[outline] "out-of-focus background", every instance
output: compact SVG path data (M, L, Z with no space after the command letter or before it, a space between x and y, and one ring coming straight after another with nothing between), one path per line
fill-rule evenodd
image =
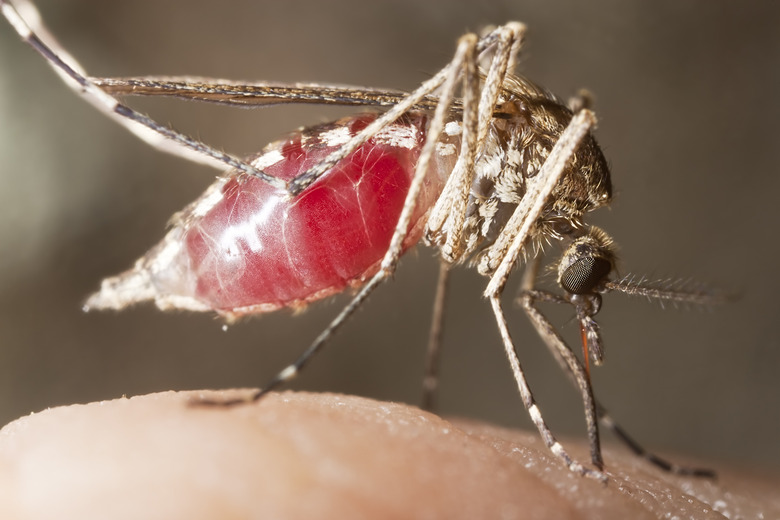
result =
M612 207L593 216L620 244L623 272L693 278L740 295L736 302L710 310L670 309L617 294L606 296L600 319L607 347L606 365L593 371L597 394L629 431L649 447L776 470L780 467L780 331L778 327L778 160L780 104L780 6L770 2L512 1L457 2L411 1L265 2L39 0L42 15L59 39L93 75L190 74L251 80L314 81L411 89L448 61L462 32L517 19L529 26L519 70L566 98L583 86L596 94L600 141L612 165L616 197ZM300 315L282 311L234 325L224 332L220 321L210 314L164 314L149 305L120 313L81 313L81 304L103 277L124 270L163 235L167 219L209 185L216 172L157 152L111 122L69 91L43 62L0 21L0 424L47 407L164 390L259 386L300 353L346 301L343 297L315 305ZM432 249L419 248L405 258L393 282L380 289L292 388L354 393L389 400L419 402L424 353L437 264ZM453 281L442 366L441 412L530 427L507 366L489 307L480 295L486 281L467 268L459 268ZM241 110L167 100L131 100L131 104L167 123L236 154L249 154L288 130L338 117L346 111L312 106ZM516 284L507 289L507 307L521 358L546 417L558 433L584 436L581 404L520 311L509 304ZM550 311L570 339L577 340L577 328L566 312Z

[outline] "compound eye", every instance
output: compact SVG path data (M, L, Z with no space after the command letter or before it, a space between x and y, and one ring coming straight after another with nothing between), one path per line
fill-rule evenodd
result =
M572 294L584 294L592 292L595 287L609 274L612 268L611 262L607 259L590 256L585 256L573 262L570 266L566 268L560 277L560 284L566 291Z

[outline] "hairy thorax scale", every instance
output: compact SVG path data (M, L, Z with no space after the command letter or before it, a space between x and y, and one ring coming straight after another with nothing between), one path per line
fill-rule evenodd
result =
M496 267L487 261L491 246L526 194L528 182L536 177L554 145L573 116L572 112L553 95L521 77L509 76L503 83L504 90L488 127L488 135L474 165L474 178L469 195L463 232L462 248L448 255L447 261L458 262L469 259L476 263L481 274L490 275ZM581 227L583 214L609 203L611 196L611 182L607 163L595 139L588 133L567 167L563 178L555 189L549 203L537 223L534 239L539 240L546 237L560 238ZM447 226L439 230L428 232L426 241L440 247L446 240Z

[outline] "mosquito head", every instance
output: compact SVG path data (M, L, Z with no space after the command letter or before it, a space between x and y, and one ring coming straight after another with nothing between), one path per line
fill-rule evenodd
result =
M603 349L599 327L593 318L599 311L602 303L601 293L605 291L608 277L614 268L615 256L611 238L599 228L590 227L574 238L564 253L558 267L558 283L568 294L568 300L574 306L580 325L586 373L589 373L589 356L597 366L603 361Z
M641 296L663 303L667 301L683 304L706 306L723 303L730 298L720 293L715 292L688 280L661 280L652 282L643 277L638 278L630 275L617 280L608 279L615 268L615 250L612 239L600 228L590 227L584 229L566 228L559 224L558 229L561 235L568 235L572 237L558 265L558 283L566 293L564 301L568 301L574 308L580 325L586 371L588 371L588 358L592 359L597 366L603 360L603 347L599 328L594 318L601 308L602 294L611 291L616 291L635 296Z
M611 238L599 228L589 227L585 233L573 240L564 253L558 267L558 283L566 292L573 296L578 295L584 296L595 295L603 291L608 276L614 268L615 256Z

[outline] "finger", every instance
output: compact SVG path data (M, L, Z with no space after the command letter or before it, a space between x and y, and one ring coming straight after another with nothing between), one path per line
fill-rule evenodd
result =
M221 392L168 392L105 402L55 408L17 420L0 431L0 512L3 518L327 518L656 518L660 511L700 511L712 506L681 491L682 480L663 480L655 470L608 451L609 469L615 479L606 486L572 475L556 462L534 435L473 423L453 423L409 406L340 395L295 393L271 394L257 404L227 408L209 408L190 405L195 398L228 399L242 395L242 391ZM718 489L715 484L692 480L693 484Z

